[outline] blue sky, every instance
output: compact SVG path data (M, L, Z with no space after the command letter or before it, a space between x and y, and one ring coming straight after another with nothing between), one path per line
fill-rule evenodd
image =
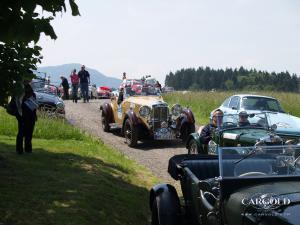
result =
M98 70L107 75L121 78L122 71L126 71L129 77L139 77L146 74L151 74L164 82L165 75L178 69L190 67L209 66L215 68L237 67L241 66L276 72L283 71L300 74L299 56L300 52L300 1L294 0L191 0L184 1L177 0L76 0L81 13L81 17L72 17L69 12L62 14L58 14L56 19L52 23L58 37L56 41L46 37L42 37L39 43L43 48L42 54L44 58L41 66L49 66L70 63L81 63Z

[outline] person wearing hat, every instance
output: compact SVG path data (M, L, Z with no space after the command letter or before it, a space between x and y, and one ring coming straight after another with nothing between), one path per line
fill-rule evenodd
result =
M248 119L248 115L249 116L246 111L241 111L239 114L239 118L238 125L239 127L248 126L250 125L250 123Z

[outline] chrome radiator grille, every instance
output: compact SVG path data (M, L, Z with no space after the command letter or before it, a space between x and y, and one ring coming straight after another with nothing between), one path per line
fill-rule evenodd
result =
M153 107L152 114L152 118L153 126L154 130L158 128L161 128L161 122L167 122L168 120L169 110L167 106L165 105L154 105Z

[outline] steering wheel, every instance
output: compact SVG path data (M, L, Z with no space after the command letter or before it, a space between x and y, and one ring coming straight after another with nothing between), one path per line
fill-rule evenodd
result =
M216 199L216 198L213 194L209 192L205 192L200 189L200 198L203 204L208 211L213 211L214 207L209 201L206 196L211 196L215 201Z
M248 172L246 173L240 174L239 177L254 176L263 176L268 174L261 172Z

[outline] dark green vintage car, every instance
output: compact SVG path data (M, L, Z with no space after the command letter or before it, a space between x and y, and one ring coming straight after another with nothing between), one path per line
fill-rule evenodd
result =
M219 155L204 155L200 154L194 155L189 154L173 156L169 161L169 166L168 171L172 178L180 181L183 200L180 200L175 187L170 184L159 184L153 187L150 192L149 204L152 214L152 225L255 225L299 225L300 199L300 159L299 155L300 145L266 145L264 146L236 147L217 147ZM239 151L244 154L227 154L234 151Z
M189 154L216 154L216 146L225 147L238 147L260 145L281 145L285 144L284 140L280 136L276 135L276 125L269 125L266 113L253 113L248 115L247 116L247 123L241 123L239 114L224 115L222 120L217 128L212 128L212 134L211 139L207 145L203 144L200 137L201 131L201 126L198 132L190 134L187 140L186 145Z

